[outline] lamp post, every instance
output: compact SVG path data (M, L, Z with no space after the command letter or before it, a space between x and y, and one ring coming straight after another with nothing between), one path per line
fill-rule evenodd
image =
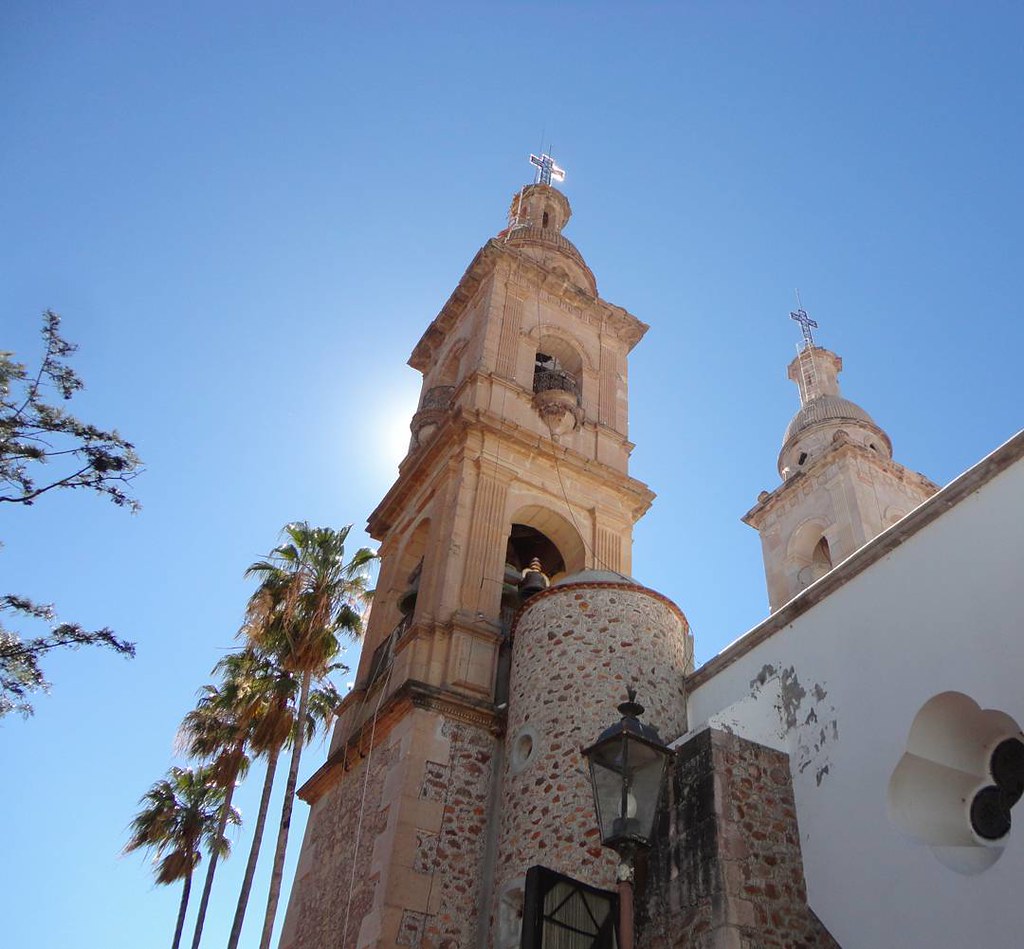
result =
M645 709L636 702L636 689L627 687L628 700L617 707L622 719L605 730L594 744L581 751L588 761L603 846L615 851L620 858L617 874L620 904L619 935L620 949L634 949L633 901L634 857L637 851L649 847L666 771L673 752L661 741L656 728L639 720Z

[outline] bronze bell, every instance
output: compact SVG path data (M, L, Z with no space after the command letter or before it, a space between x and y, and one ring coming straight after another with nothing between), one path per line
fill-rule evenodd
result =
M520 596L524 600L545 589L549 586L549 579L543 572L539 559L534 558L524 573L519 585Z

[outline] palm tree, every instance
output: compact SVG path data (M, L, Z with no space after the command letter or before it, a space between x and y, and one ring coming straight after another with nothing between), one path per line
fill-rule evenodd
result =
M220 686L208 685L202 688L196 709L187 714L179 730L178 746L190 756L209 761L210 776L225 791L216 835L223 836L231 809L231 803L237 783L245 775L249 762L245 752L254 717L259 712L260 696L254 695L253 684L248 674L248 660L243 652L227 656L215 667L214 672L222 672L223 680ZM199 947L219 854L214 850L209 862L193 935L192 949Z
M266 773L247 863L230 935L227 949L237 949L261 847L279 755L293 740L295 704L301 682L296 675L282 669L267 657L262 657L277 690L277 699L269 708L261 727L254 730L249 746L252 755L266 757ZM311 689L308 698L304 742L310 742L320 730L325 730L340 702L340 696L333 684L326 680ZM332 668L345 669L343 665L337 664Z
M227 854L231 846L224 835L218 833L225 790L215 782L210 769L202 768L196 770L171 767L168 777L155 783L139 801L144 806L131 823L129 840L123 851L127 853L142 848L153 849L157 884L169 884L182 879L183 889L172 946L178 949L190 894L192 875L201 858L201 849L205 848L209 853ZM228 821L237 824L239 820L238 812L232 809L228 813Z
M253 564L245 573L260 579L260 586L250 600L246 631L260 649L277 657L282 667L301 678L296 718L300 723L306 718L312 681L327 674L339 650L339 633L357 638L361 629L361 611L367 596L368 565L375 556L368 548L359 549L350 561L345 560L344 544L351 528L313 528L305 521L287 525L281 535L285 542L274 548L267 559ZM294 738L260 949L269 949L280 893L295 790L305 731L297 728Z

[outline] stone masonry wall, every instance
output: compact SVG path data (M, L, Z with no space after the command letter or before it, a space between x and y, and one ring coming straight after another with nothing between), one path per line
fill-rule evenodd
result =
M356 947L361 925L379 897L380 873L371 866L375 843L388 825L389 807L381 804L386 780L399 761L400 747L392 734L386 743L374 749L371 759L358 759L347 773L313 806L281 940L281 949L317 949L328 946ZM360 827L361 803L365 800L365 806Z
M446 763L428 761L424 768L421 794L441 803L442 816L439 828L418 830L413 869L428 878L428 914L419 913L414 909L404 910L398 944L441 949L474 949L478 944L478 909L490 791L491 769L495 739L487 730L464 723L445 721L441 731L451 744ZM416 931L424 933L421 939L416 938Z
M707 728L680 747L670 778L661 826L643 873L638 874L637 944L640 949L805 949L838 946L807 904L799 835L788 755L724 732Z
M645 720L657 726L668 741L685 731L684 675L690 655L690 641L684 617L669 601L635 584L566 583L536 596L523 610L515 625L495 885L497 899L538 863L595 886L613 887L616 858L601 846L588 772L580 751L619 717L615 707L626 699L627 684L638 688L638 700L646 707ZM511 944L515 934L498 933L497 945Z
M280 949L368 949L372 947L412 946L416 949L474 949L478 943L479 907L495 739L486 727L446 717L435 710L416 708L378 744L369 758L357 758L314 806L304 844Z

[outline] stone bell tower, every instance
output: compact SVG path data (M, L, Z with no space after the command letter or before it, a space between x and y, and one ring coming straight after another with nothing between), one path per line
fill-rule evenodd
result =
M796 358L788 366L788 377L798 385L801 407L787 426L777 464L783 483L773 491L760 493L757 505L742 518L761 535L770 609L774 611L938 490L933 482L893 461L891 440L864 409L841 396L837 377L843 366L840 356L814 344L809 327L818 325L801 309L791 315L803 328L804 340Z
M327 761L299 792L312 808L282 936L283 948L429 946L469 949L481 943L492 905L500 794L496 775L508 698L509 624L525 593L586 569L629 573L633 525L653 501L649 488L629 476L627 356L648 328L630 313L599 298L593 273L563 231L572 213L567 198L550 185L551 163L539 182L522 188L512 199L507 227L483 246L414 349L409 364L423 376L420 404L411 422L411 442L395 483L369 518L369 533L379 542L380 574L355 686L342 705Z

